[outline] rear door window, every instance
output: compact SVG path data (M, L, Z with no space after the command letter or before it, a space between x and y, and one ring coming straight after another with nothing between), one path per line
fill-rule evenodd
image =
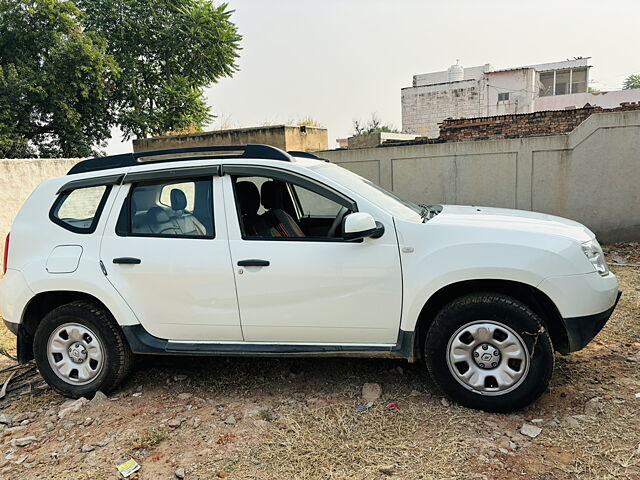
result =
M215 237L214 227L212 179L207 177L180 182L150 181L132 184L128 197L124 203L117 223L116 232L119 236L137 236L183 238L206 238L211 239Z
M70 231L77 233L92 233L96 227L111 187L102 185L76 189L60 195L54 204L50 213L51 220L55 223Z

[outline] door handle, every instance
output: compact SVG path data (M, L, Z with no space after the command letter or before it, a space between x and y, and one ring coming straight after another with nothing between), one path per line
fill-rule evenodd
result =
M245 259L247 260L242 260L238 261L237 265L240 266L249 267L253 266L254 267L265 267L270 265L270 262L266 260L256 259Z
M141 263L141 259L137 258L129 257L119 257L113 259L113 263L116 264L129 264L134 265L139 264Z

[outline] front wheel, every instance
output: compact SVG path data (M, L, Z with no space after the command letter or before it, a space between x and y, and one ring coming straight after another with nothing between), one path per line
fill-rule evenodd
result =
M75 398L92 395L99 390L109 392L121 382L131 369L133 360L133 355L119 326L105 311L88 302L76 301L59 307L48 313L39 324L34 337L34 356L39 370L46 382L55 390L63 395Z
M438 313L427 333L424 350L427 367L434 381L443 391L460 404L471 408L494 412L507 412L523 408L537 399L547 389L553 370L554 358L551 340L539 317L527 306L518 300L502 294L481 293L467 295L451 302Z

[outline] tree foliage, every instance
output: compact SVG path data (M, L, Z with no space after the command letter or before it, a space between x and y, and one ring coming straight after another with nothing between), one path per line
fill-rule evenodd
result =
M85 156L91 154L93 147L108 138L112 118L109 108L108 98L118 77L119 68L107 53L104 39L90 33L83 32L80 25L82 13L71 1L33 0L26 1L0 0L0 157L23 157L38 154L42 156Z
M231 76L237 69L236 63L241 37L231 19L225 3L215 7L210 0L78 0L78 5L87 15L85 23L86 29L107 39L107 50L115 59L122 70L113 97L116 120L127 138L161 134L168 131L200 128L213 118L203 96L203 88L226 76Z
M640 88L640 74L630 74L625 80L623 85L623 89L635 89Z
M199 130L213 118L203 92L205 87L236 71L240 37L225 4L214 6L210 0L76 0L0 0L0 157L51 156L89 156L108 139L112 126L119 126L127 138L160 134L168 131Z
M376 113L373 113L368 121L364 122L357 120L353 120L353 136L369 135L375 133L382 132L399 133L397 129L392 126L388 124L383 124L379 117L378 117Z

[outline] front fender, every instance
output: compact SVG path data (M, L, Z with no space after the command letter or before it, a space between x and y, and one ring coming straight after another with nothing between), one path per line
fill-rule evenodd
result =
M431 278L429 282L423 285L419 288L412 288L410 293L412 300L407 296L408 301L404 302L403 315L401 325L401 329L407 331L414 331L417 321L422 310L431 297L439 291L449 286L463 282L473 280L480 281L485 280L489 281L493 280L510 281L534 287L543 279L524 270L512 268L500 268L490 267L484 268L476 267L449 271L436 278Z
M511 232L507 235L485 229L433 225L430 229L428 224L412 224L408 222L398 222L399 237L403 275L403 309L401 328L406 331L413 331L421 311L426 303L435 293L449 285L470 280L497 280L518 282L535 288L548 276L587 273L590 266L573 240L557 236L516 232Z

